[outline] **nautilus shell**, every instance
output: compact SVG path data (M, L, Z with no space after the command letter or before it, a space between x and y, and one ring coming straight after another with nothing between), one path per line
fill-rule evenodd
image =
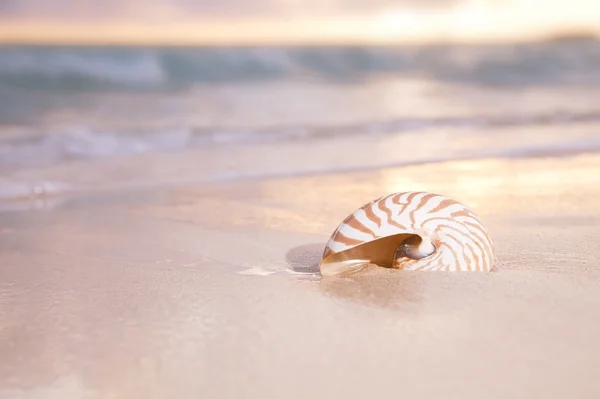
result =
M408 270L439 271L491 271L494 265L494 257L493 244L486 228L475 214L466 206L448 197L436 194L423 192L406 192L390 194L375 200L357 209L342 222L332 235L326 245L319 268L322 275L336 275L355 271L372 264L385 267Z

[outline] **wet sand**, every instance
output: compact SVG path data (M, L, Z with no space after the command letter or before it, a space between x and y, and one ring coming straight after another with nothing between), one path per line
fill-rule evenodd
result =
M600 154L581 154L562 157L472 160L326 175L178 187L53 200L36 211L1 213L0 218L0 398L307 398L409 397L414 398L600 398L600 350L597 343L600 335ZM315 267L325 242L340 221L355 208L384 193L422 189L448 195L469 205L487 225L495 244L498 270L492 274L413 273L377 268L346 278L320 278Z

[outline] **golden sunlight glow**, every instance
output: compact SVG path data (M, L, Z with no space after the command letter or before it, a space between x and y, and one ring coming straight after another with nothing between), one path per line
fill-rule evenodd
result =
M508 0L501 2L492 2L484 0L467 0L443 11L433 9L424 11L404 10L391 10L381 13L376 19L371 35L380 41L407 39L421 41L448 41L465 42L530 39L542 38L563 33L583 33L600 34L600 2L590 2L586 0L572 0L567 3L549 2L545 0Z
M108 43L117 42L140 43L171 43L175 44L204 43L214 44L237 43L241 44L252 43L388 43L392 42L413 43L448 41L461 42L530 40L561 34L600 34L600 1L570 0L566 2L542 0L464 0L453 5L442 8L416 9L397 8L375 13L359 15L345 13L343 9L336 15L324 16L320 18L298 17L289 19L267 16L252 19L246 18L196 19L192 17L182 20L172 14L159 21L150 23L132 20L108 23L75 22L69 23L46 20L2 20L0 15L0 42L63 42ZM301 8L302 2L288 2Z

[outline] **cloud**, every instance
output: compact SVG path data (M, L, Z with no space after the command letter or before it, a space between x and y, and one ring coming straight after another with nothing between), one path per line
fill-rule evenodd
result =
M79 1L75 0L0 0L0 15L7 17L31 17L35 18L44 17L54 18L63 16L71 18L76 17L85 17L97 15L112 15L117 14L123 9L123 5L128 3L114 0L95 1L83 0Z
M254 17L324 15L335 15L377 12L383 10L403 8L417 8L446 7L462 1L460 0L5 0L4 0L0 0L0 18L38 18L56 20L82 19L89 20L126 19L137 20L154 19L165 20L188 19L193 18L197 19L221 17Z

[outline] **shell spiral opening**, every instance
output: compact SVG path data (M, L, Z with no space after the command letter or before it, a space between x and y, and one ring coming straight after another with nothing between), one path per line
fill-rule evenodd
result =
M417 234L408 234L404 233L390 236L367 242L344 251L331 254L321 262L320 269L322 275L329 276L347 274L359 271L371 264L383 267L392 268L403 268L403 264L408 260L416 260L424 258L431 255L435 252L435 247L429 238L421 236Z
M424 258L431 255L436 251L436 247L428 237L419 235L412 235L404 240L398 247L394 255L394 265L400 265L402 261L402 258L407 258L417 260Z

